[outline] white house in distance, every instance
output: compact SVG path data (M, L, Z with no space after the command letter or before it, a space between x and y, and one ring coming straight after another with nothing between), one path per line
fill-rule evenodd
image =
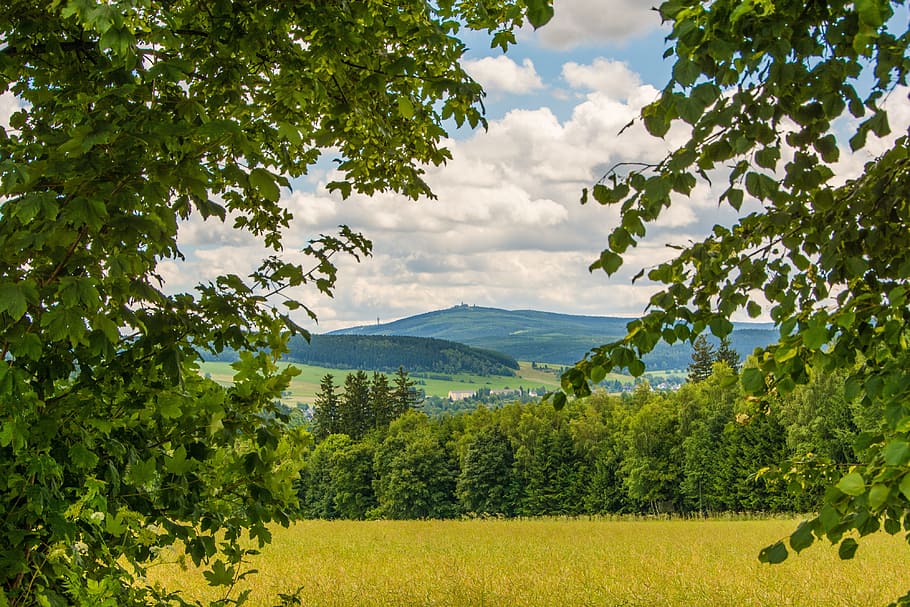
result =
M472 398L476 395L476 391L448 391L448 399L452 401L457 401L465 399Z

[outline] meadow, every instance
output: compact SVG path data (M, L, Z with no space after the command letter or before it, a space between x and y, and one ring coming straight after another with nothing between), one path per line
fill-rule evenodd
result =
M819 542L778 566L760 565L756 556L760 548L788 535L797 525L794 520L632 521L541 519L533 520L401 521L305 521L274 532L274 540L251 565L260 572L235 590L251 587L251 604L256 607L271 606L278 595L302 587L302 605L333 607L424 606L443 607L523 606L528 607L654 607L778 607L867 607L887 604L910 590L910 551L903 539L880 534L863 539L855 559L841 562L834 547ZM149 576L193 599L218 599L197 570L183 570L175 564L161 564L152 568Z
M542 386L548 389L557 389L560 385L557 365L552 365L548 368L533 368L530 362L520 361L520 370L516 377L471 375L466 373L449 376L451 379L437 379L426 377L422 374L414 374L410 377L419 383L417 387L425 391L428 396L446 397L450 391L475 391L482 388L487 388L492 390L523 387L527 389L534 389ZM316 366L295 364L302 372L293 379L287 395L284 399L285 404L294 405L298 402L312 404L323 376L327 374L333 374L335 385L342 386L348 374L355 370L338 369ZM229 362L203 362L200 370L222 384L231 384L234 372ZM660 371L646 374L647 378L655 384L666 378L684 376L682 371ZM609 374L606 379L628 383L633 381L630 376L618 374Z
M521 369L517 377L472 375L465 373L447 376L451 379L435 379L419 373L411 375L411 379L419 383L417 387L425 391L427 395L445 397L450 391L475 390L483 388L494 389L517 388L522 385L525 389L543 386L553 390L559 386L559 377L556 373L532 368L530 363L521 363ZM356 370L330 368L318 366L293 364L302 371L291 383L288 396L284 399L287 405L299 402L312 403L322 378L325 374L333 374L335 386L342 386L348 374ZM201 365L201 371L210 375L212 379L224 384L231 383L234 371L228 362L206 362Z

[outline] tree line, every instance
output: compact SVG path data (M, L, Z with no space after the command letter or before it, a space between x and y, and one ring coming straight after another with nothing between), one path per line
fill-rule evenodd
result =
M316 396L311 426L313 435L319 441L332 434L344 434L355 439L361 439L368 431L387 427L391 421L419 405L423 398L403 367L399 367L391 384L385 374L374 372L371 379L362 369L345 377L343 392L339 393L332 374L327 374L322 378L319 391Z
M661 393L642 382L632 394L612 395L602 392L571 402L560 411L547 403L512 403L495 410L482 407L470 412L435 419L412 409L383 427L375 427L361 435L333 434L323 437L306 456L298 489L302 515L317 518L446 518L460 516L508 516L650 514L703 515L726 512L804 512L816 507L826 482L854 459L851 445L858 432L875 424L844 399L840 375L825 375L766 406L744 397L736 375L725 362L714 362L711 375L700 381L691 381L675 392ZM758 472L787 460L811 461L814 472L799 483L786 483L772 474Z
M510 356L489 350L474 348L460 343L431 338L404 336L366 335L312 335L308 341L301 336L290 339L286 360L303 364L352 369L371 369L393 373L401 365L413 372L427 372L452 374L465 373L480 375L514 375L519 368L518 362Z

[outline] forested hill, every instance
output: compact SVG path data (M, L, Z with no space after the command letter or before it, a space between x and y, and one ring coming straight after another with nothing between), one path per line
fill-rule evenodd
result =
M284 358L293 362L338 368L364 369L391 372L402 366L409 372L468 373L482 375L514 375L519 366L514 358L497 352L479 349L462 344L439 339L408 336L313 335L309 343L299 336L291 340L289 353Z
M330 335L403 335L443 339L504 353L516 359L561 364L574 364L591 348L620 338L626 334L626 325L633 319L625 318L569 315L529 310L508 310L474 306L460 305L452 308L421 314L385 324L368 325L335 331ZM764 346L776 340L776 332L770 323L734 323L734 331L731 336L732 346L744 358L757 347ZM645 359L650 369L685 369L691 360L691 346L687 343L670 346L662 343Z

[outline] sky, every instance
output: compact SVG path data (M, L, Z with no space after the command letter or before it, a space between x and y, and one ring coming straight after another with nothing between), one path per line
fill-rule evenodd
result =
M592 185L613 163L625 159L660 159L672 142L655 141L637 126L618 138L619 130L655 97L669 75L670 64L662 59L665 33L656 12L639 0L557 0L555 19L536 32L524 29L506 54L490 47L487 35L469 34L466 70L485 87L488 130L457 130L448 143L454 158L442 167L428 169L427 180L438 199L414 202L394 194L342 197L327 192L324 185L333 180L330 163L323 163L282 195L295 217L285 243L289 255L318 233L330 233L344 223L373 241L373 255L359 262L339 258L339 279L331 300L310 289L297 294L317 314L318 325L301 316L295 320L317 333L355 325L389 321L462 303L510 309L533 309L574 314L635 316L641 312L655 287L629 284L637 268L610 279L602 272L590 274L587 267L598 257L618 216L613 210L578 203L583 188ZM250 237L206 222L192 221L182 226L179 245L188 258L185 263L165 262L161 270L171 288L192 288L193 281L223 272L249 273L261 250ZM698 236L720 215L706 190L667 214L656 229L679 243ZM627 268L653 263L670 251L658 239L634 250Z
M294 294L318 314L318 325L301 315L294 319L314 333L396 319L460 304L590 315L639 316L656 287L643 279L632 285L631 276L672 256L670 245L701 239L715 223L732 223L732 210L717 205L720 189L699 185L689 198L679 198L649 230L649 237L628 253L623 269L614 277L588 271L619 218L616 210L593 203L579 205L580 194L617 162L658 160L686 137L682 129L673 129L664 140L649 137L639 123L618 134L664 86L672 64L662 58L666 33L650 3L639 0L556 0L554 20L538 31L523 30L507 55L489 48L488 37L473 33L465 39L470 48L464 66L485 87L488 130L456 130L448 142L454 158L442 167L428 169L427 180L438 199L414 202L393 194L342 198L324 188L334 178L331 162L322 162L281 197L295 217L285 239L285 256L294 260L307 241L344 223L373 241L373 255L359 262L339 258L338 282L332 300L311 289ZM215 222L194 218L180 226L179 242L187 261L164 260L159 268L170 291L185 291L222 273L249 274L265 253L252 237ZM895 97L892 125L897 132L910 121L910 105L904 91ZM888 143L873 143L864 157L845 156L841 173L853 175L870 155ZM5 122L17 103L8 95L0 96L0 122Z

